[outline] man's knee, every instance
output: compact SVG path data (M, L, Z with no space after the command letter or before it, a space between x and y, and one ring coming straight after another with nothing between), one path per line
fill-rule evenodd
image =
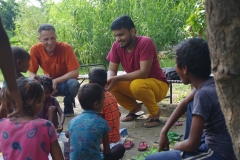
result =
M137 97L138 97L144 93L147 88L148 88L146 84L144 83L141 82L143 81L140 81L136 79L137 80L133 80L130 85L130 89L133 95Z
M76 95L80 86L79 82L75 79L70 79L67 81L67 85L71 94L74 95Z

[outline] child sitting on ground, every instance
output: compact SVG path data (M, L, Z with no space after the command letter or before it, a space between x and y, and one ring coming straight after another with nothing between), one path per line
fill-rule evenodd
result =
M18 47L14 47L16 46L12 47L11 48L15 65L16 79L20 78L21 77L25 77L20 73L22 72L26 73L28 70L29 66L30 56L28 52L22 48ZM7 112L5 108L5 106L1 106L0 111L0 118L6 118L7 116ZM5 87L6 83L5 79L2 86L3 89ZM12 112L11 111L10 107L8 112ZM0 93L1 95L1 91Z
M73 160L79 159L100 160L118 160L122 158L125 150L123 145L117 144L110 150L109 142L108 137L108 133L110 129L107 122L97 114L101 112L104 106L104 100L105 96L104 89L99 85L94 83L90 83L82 86L79 90L78 95L78 99L80 104L84 111L79 115L71 120L68 126L69 137L70 143L70 159ZM103 141L103 145L104 149L102 154L100 150L100 143L101 139Z
M9 160L19 159L23 160L29 159L40 160L44 160L48 159L49 152L53 159L63 160L63 156L57 139L57 135L51 122L46 120L35 118L41 109L44 98L44 92L42 87L40 83L34 79L28 78L18 78L17 83L18 89L22 98L22 109L20 113L16 116L8 119L4 118L0 120L0 138L0 149L2 153L4 159L11 159ZM3 97L3 103L6 101ZM9 107L15 107L13 106L6 106Z
M224 159L235 160L236 158L233 151L232 141L227 129L225 119L220 106L213 77L210 77L211 71L211 64L210 55L207 42L200 38L192 38L182 42L176 47L176 70L181 79L184 84L192 84L194 87L193 93L190 94L185 101L190 102L187 99L194 99L191 114L187 114L187 120L191 119L191 125L187 125L185 133L188 133L187 138L182 142L175 143L174 150L157 153L147 156L145 160L155 160L160 159L169 160L194 159L217 160ZM161 131L159 141L159 151L165 150L169 150L169 142L167 136L167 134L172 125L187 111L187 105L179 105L173 113ZM205 142L201 143L202 132L205 136Z
M35 79L36 79L40 82L44 89L45 97L42 110L39 112L38 117L41 118L48 120L52 122L59 133L61 133L63 129L63 125L65 120L65 117L63 112L61 108L57 99L52 96L51 95L51 94L53 90L52 83L52 79L49 77L45 75L41 75L43 76L36 76ZM60 118L60 123L58 123L58 114Z
M108 134L109 136L109 142L111 143L115 143L119 142L120 138L120 132L119 134L120 124L120 113L117 102L116 98L109 92L105 91L105 95L104 106L103 110L98 114L102 117L107 121L110 128L110 130ZM88 74L89 78L89 83L96 83L103 87L104 88L107 83L107 71L104 69L99 67L95 67L90 70Z

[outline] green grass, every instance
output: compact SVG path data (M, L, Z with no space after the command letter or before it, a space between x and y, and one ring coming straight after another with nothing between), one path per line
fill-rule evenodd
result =
M177 104L183 100L191 91L191 85L185 85L181 83L173 83L172 86L173 84L172 89L172 104ZM166 98L162 100L161 103L165 104L169 104L169 98ZM170 95L170 90L169 88L167 95Z

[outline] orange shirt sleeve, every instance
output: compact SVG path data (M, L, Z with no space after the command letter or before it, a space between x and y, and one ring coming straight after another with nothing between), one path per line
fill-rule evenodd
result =
M68 73L69 72L79 68L79 66L80 66L77 58L72 48L69 44L65 43L63 43L66 49L65 59L66 61Z

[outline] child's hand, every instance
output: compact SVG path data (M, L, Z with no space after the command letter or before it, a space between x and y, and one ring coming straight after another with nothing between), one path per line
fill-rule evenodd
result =
M160 133L159 142L159 151L158 149L159 152L169 150L169 141L167 135L163 133Z
M68 139L69 137L69 132L67 131L65 131L65 135Z
M54 91L50 94L53 95L59 91L57 90L56 89L58 83L56 79L53 79L52 81L53 85L52 83L53 90Z
M12 117L18 114L22 111L22 100L21 95L20 95L18 90L12 90L14 91L9 90L6 86L3 90L2 94L3 106L5 106L6 109L8 114L8 118ZM11 108L12 107L14 108Z
M177 142L176 144L175 142L174 149L175 150L179 150L179 146L181 143L182 142Z
M57 129L57 132L60 133L63 131L63 126L61 125L59 125Z

